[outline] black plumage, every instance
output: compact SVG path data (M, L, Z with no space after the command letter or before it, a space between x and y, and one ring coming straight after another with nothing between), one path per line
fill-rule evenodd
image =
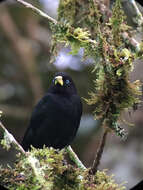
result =
M27 151L30 147L30 144L36 148L43 148L43 145L46 145L48 147L52 147L57 149L61 149L70 144L73 140L76 135L80 122L82 111L82 106L80 97L78 96L76 88L70 76L62 72L58 72L55 76L49 89L47 93L39 102L35 107L31 118L29 126L25 134L22 144L23 148Z

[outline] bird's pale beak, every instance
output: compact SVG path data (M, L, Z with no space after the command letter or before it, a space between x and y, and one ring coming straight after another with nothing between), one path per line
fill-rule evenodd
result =
M62 87L63 85L63 80L62 76L56 76L55 79L55 86L57 83L60 84Z

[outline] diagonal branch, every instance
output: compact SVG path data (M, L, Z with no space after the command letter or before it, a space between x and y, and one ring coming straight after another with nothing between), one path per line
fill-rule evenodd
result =
M26 154L26 153L22 147L15 139L12 134L11 135L8 131L0 121L0 134L2 134L3 138L3 140L1 142L4 140L4 141L5 142L0 144L3 144L5 148L10 148L11 144L12 145L16 148L14 149L18 149L21 153ZM68 153L72 161L74 161L74 162L78 167L82 169L86 169L86 168L79 159L75 153L72 149L71 146L68 146L66 149L66 150ZM33 157L29 154L29 156L27 153L28 159L30 161L28 161L31 166L32 167L34 171L36 176L39 176L41 172L40 170L40 173L38 172L39 164L37 159ZM37 163L37 168L36 166Z
M18 149L22 154L25 154L25 152L21 145L16 141L12 134L9 133L7 129L6 129L2 123L1 121L0 123L0 134L3 135L3 139L5 143L3 144L6 148L10 148L11 144L12 145L16 148L14 149Z
M87 169L86 168L83 164L79 159L78 157L72 149L71 146L68 146L66 149L66 150L69 155L71 159L78 167L79 168L85 170L83 169Z
M93 174L95 174L96 173L101 160L101 159L105 145L108 132L109 132L108 129L105 129L105 130L102 137L99 147L97 151L96 156L93 162L92 168L90 169L90 173Z
M27 163L30 165L37 180L40 184L44 184L46 182L45 180L43 168L40 167L40 163L38 159L29 152L27 154L22 147L15 139L12 134L9 133L7 129L6 129L2 123L1 121L0 123L0 133L2 137L3 135L3 139L1 140L1 144L5 147L3 148L9 149L12 145L16 149L22 154L26 155L27 159ZM1 184L1 180L0 182Z
M54 19L42 11L31 4L22 0L16 0L17 2L25 6L25 7L30 9L34 11L41 16L47 19L54 24L55 24L59 23Z

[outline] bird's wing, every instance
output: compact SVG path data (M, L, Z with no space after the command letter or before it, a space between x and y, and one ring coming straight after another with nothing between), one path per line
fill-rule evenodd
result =
M27 150L32 142L34 135L34 133L36 133L39 126L40 126L41 122L43 122L43 118L49 117L47 116L51 114L48 113L51 112L52 106L52 101L53 101L50 94L48 94L44 96L35 107L32 113L31 120L30 118L30 123L27 129L22 142L22 145L25 150Z
M50 95L48 93L47 95L43 97L35 107L32 113L31 119L30 122L31 123L33 124L32 127L36 128L37 125L40 124L40 123L44 116L45 118L46 114L47 116L49 111L50 111L50 108L52 108L52 102L53 102ZM34 124L35 122L35 126Z

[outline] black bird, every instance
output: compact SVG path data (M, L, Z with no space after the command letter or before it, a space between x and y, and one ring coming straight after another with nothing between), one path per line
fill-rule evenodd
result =
M72 78L65 73L60 72L55 75L51 85L47 93L39 102L35 107L34 111L33 111L29 126L25 134L22 144L23 148L27 151L30 147L30 144L36 148L43 148L43 145L46 145L48 147L52 147L57 149L61 149L66 146L70 145L76 135L80 122L82 111L82 107L81 100L77 93L77 91Z

